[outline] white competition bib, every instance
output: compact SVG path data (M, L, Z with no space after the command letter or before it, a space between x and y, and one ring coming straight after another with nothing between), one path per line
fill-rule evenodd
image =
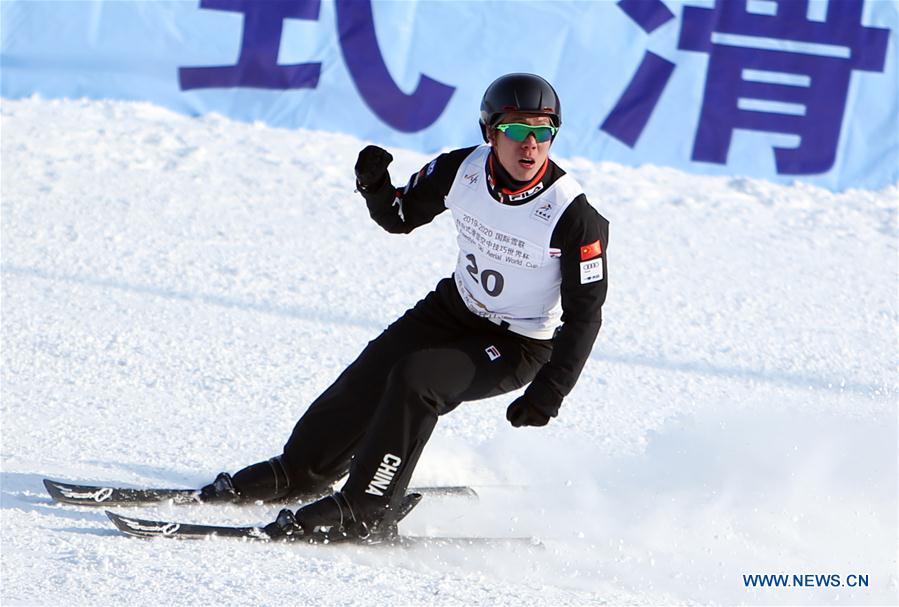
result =
M508 323L510 331L538 339L550 339L560 323L561 313L560 294L561 276L559 251L550 249L550 239L560 217L569 204L582 193L582 189L572 177L565 175L527 203L517 206L500 203L490 195L487 184L486 163L491 147L484 145L474 150L461 166L444 204L452 213L458 234L459 255L454 276L457 288L468 308L474 313L500 323Z

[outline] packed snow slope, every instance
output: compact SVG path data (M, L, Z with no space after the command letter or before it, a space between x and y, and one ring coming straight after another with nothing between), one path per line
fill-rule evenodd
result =
M836 193L801 185L785 187L748 179L698 177L671 170L556 159L581 182L594 205L610 220L609 291L600 338L574 392L547 428L513 429L503 418L512 395L464 405L439 423L412 482L479 486L481 501L427 499L403 525L408 534L539 536L545 547L400 549L135 540L118 534L99 510L56 505L43 492L42 477L190 488L277 453L303 410L380 330L453 270L456 250L448 213L408 236L388 235L372 222L354 186L352 167L363 141L338 135L237 123L218 116L187 118L143 103L29 100L2 102L2 605L145 605L438 605L897 604L897 189ZM198 522L265 523L274 518L277 506L160 506L127 510L134 515ZM839 586L746 587L744 575L840 575ZM400 184L430 158L395 148L392 176ZM475 111L468 128L477 142Z

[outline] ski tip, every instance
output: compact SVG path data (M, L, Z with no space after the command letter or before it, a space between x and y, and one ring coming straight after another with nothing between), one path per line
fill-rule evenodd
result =
M49 479L43 479L43 483L50 496L56 501L63 504L84 505L96 505L109 499L112 495L114 491L112 488L89 485L79 485L57 481Z
M117 527L121 528L120 525L123 521L121 516L109 510L105 510L104 513Z
M475 489L471 487L467 486L460 486L454 488L458 495L469 499L477 501L479 499L479 495Z
M477 501L479 496L476 490L469 486L433 486L413 487L408 490L412 492L420 493L427 496L442 497L459 497Z
M475 548L498 549L514 549L543 550L547 547L539 538L528 536L503 537L475 536L471 537L455 536L430 536L398 535L392 543L401 547L410 548Z
M42 481L49 495L56 501L63 501L64 497L62 491L66 484L44 478Z
M144 522L139 520L120 515L108 510L103 511L117 529L127 535L139 537L148 537L152 534L144 533Z
M119 531L127 532L125 523L121 516L109 510L105 510L104 512L107 517Z

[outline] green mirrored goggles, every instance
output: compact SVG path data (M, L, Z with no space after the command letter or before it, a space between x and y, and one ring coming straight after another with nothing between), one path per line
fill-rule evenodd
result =
M521 142L525 141L529 135L533 134L536 141L540 143L551 140L557 132L559 128L548 125L536 125L536 126L520 123L504 123L496 126L495 128L514 141Z

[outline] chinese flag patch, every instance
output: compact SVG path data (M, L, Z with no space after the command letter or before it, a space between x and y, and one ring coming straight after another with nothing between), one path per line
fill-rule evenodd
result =
M580 257L581 261L592 259L601 255L602 253L601 241L597 240L594 242L580 247Z

